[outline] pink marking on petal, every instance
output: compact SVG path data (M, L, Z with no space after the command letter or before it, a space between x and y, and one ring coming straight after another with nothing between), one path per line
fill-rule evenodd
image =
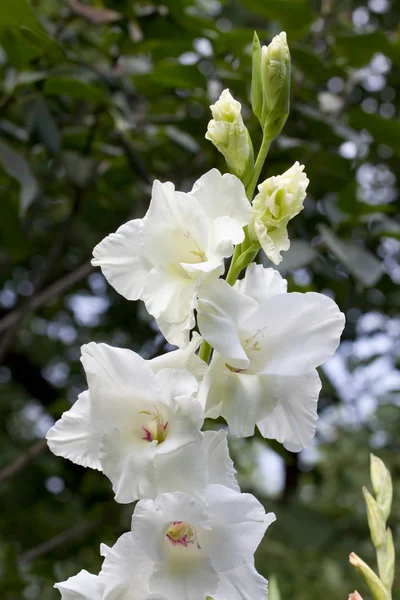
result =
M145 437L143 439L147 441L152 442L153 440L152 436L149 430L143 426L142 427L142 428L145 433Z

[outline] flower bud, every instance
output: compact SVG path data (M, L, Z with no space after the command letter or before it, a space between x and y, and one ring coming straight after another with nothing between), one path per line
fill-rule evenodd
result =
M287 232L287 223L303 209L303 205L309 180L304 172L304 166L297 162L282 175L270 177L258 186L259 194L253 199L253 217L249 227L249 234L253 240L258 240L267 256L274 264L278 264L282 261L281 251L287 250L290 244Z
M233 98L228 89L226 89L221 94L219 99L215 104L210 106L212 112L213 118L209 123L207 132L205 137L213 143L224 156L230 171L238 177L242 178L245 172L252 169L254 160L252 143L247 129L244 124L241 113L241 104Z
M381 509L385 523L390 514L392 501L393 492L391 476L389 471L384 464L382 460L372 454L371 453L370 475L377 502Z
M385 537L385 521L381 510L377 502L370 493L367 488L363 487L362 489L364 496L366 504L367 510L368 522L372 541L375 547L377 547L383 544Z
M363 600L362 596L359 594L357 590L356 590L352 593L350 593L348 600Z
M395 550L391 531L388 527L386 531L384 543L381 547L377 549L377 560L380 577L386 588L390 590L392 587L394 579L395 567Z
M375 600L388 600L387 592L383 584L371 568L354 553L351 553L349 559L351 565L355 567L357 571L361 574L368 586Z
M261 123L265 133L271 138L275 137L279 134L283 127L289 114L290 98L290 81L291 71L290 54L285 32L281 32L279 35L275 36L268 46L263 46L261 50L261 66L263 97L263 105Z

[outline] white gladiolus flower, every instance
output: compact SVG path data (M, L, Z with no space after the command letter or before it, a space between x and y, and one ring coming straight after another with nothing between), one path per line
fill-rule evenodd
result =
M242 177L250 161L253 161L253 151L250 137L247 128L245 127L241 113L241 104L232 97L229 89L224 89L216 103L210 106L212 112L213 118L208 124L208 128L205 137L213 143L224 156L231 171L239 177Z
M200 402L193 396L197 392L198 383L194 376L184 369L162 368L154 373L149 364L137 354L127 349L114 348L105 344L90 343L82 348L82 360L88 380L89 390L81 394L78 400L47 433L49 448L57 455L67 458L78 464L103 471L112 483L117 502L128 503L144 497L153 498L163 491L182 490L202 497L206 481L206 452L201 431L204 415Z
M219 280L204 288L199 303L198 321L201 334L216 349L198 396L205 407L206 416L212 418L222 415L228 423L232 434L238 436L252 436L256 423L263 437L276 439L291 451L298 451L310 444L315 432L317 416L316 407L321 384L316 368L336 351L344 325L344 316L329 297L316 293L286 293L287 284L276 271L253 264L247 269L245 278L231 287L225 281Z
M198 180L190 193L177 192L171 182L162 184L158 181L154 182L151 202L145 218L133 220L120 227L117 232L108 236L94 248L93 264L101 267L104 275L112 286L128 300L144 299L147 310L156 320L161 331L169 342L185 348L189 340L189 333L195 324L194 311L196 307L198 290L206 280L218 278L224 271L224 258L232 255L234 245L242 242L244 238L243 226L247 225L251 218L251 207L248 203L243 185L235 176L228 174L221 175L218 170L212 169Z
M267 583L254 569L253 555L267 528L276 518L272 512L266 515L263 506L250 494L243 494L221 485L210 485L207 489L205 505L186 494L177 492L160 495L156 500L142 500L137 504L132 519L132 534L124 534L108 552L99 577L105 588L104 598L116 597L116 590L126 598L135 597L134 574L141 571L147 579L150 593L164 597L168 600L205 600L207 595L212 595L215 600L259 600L267 598Z
M302 210L307 188L309 181L304 171L304 166L297 162L282 175L270 177L258 186L259 194L253 199L253 217L249 227L249 233L254 240L258 240L268 258L275 264L279 264L282 260L281 252L289 249L290 243L287 231L287 223Z

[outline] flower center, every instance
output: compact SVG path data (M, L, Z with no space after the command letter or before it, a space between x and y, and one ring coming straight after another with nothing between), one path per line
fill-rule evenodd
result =
M144 433L143 439L149 442L156 440L159 444L163 442L167 438L168 421L164 421L162 416L156 407L153 407L147 410L141 411L140 410L140 414L146 415L150 417L149 421L145 425L141 426Z
M197 539L197 534L195 528L190 524L185 522L179 521L174 521L169 526L166 533L166 537L170 543L174 546L181 546L187 548L191 544L196 544L198 549L201 549Z

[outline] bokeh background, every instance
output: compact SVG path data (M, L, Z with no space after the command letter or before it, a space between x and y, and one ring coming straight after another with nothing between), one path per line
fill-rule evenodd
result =
M252 34L255 28L264 44L284 28L288 35L293 60L292 111L281 137L274 143L263 172L264 177L281 173L297 160L304 164L311 182L304 211L290 223L291 248L279 269L288 278L290 290L322 292L334 297L348 320L339 351L320 371L324 383L319 405L320 422L313 446L297 455L260 438L229 441L242 489L254 493L279 518L267 534L257 554L257 566L265 576L276 575L283 599L309 600L345 598L356 587L369 598L364 586L347 563L351 550L375 565L360 486L369 483L369 451L381 457L392 471L396 494L391 521L400 557L400 375L398 370L400 353L400 220L398 199L400 66L400 1L300 0L242 0L89 1L32 0L30 13L24 0L0 2L0 353L1 357L0 444L0 594L2 599L55 600L60 596L51 586L84 568L97 573L100 567L99 542L111 544L128 528L133 507L115 504L108 479L50 454L42 440L47 430L85 387L79 346L92 340L130 348L149 358L169 349L141 303L132 303L119 296L89 264L93 246L128 219L145 215L154 178L173 181L180 190L189 190L194 180L212 166L225 170L223 159L204 137L210 115L209 106L227 86L240 102L255 145L261 140L258 125L249 108ZM399 572L394 595L400 593Z

